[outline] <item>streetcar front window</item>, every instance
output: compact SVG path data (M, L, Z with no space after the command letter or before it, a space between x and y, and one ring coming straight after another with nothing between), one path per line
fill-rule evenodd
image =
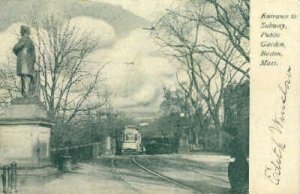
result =
M128 142L135 142L137 140L137 136L134 134L130 133L126 133L125 136L125 141Z

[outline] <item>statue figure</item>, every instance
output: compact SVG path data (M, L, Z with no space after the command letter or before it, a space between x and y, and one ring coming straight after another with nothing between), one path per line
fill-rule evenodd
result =
M35 48L33 42L30 37L30 31L29 27L22 25L20 30L21 36L21 38L15 46L14 45L13 51L17 57L17 69L16 67L17 74L21 79L21 92L23 96L24 97L28 97L33 96L36 92L35 93L35 89L37 82L36 78L36 73L34 69L34 65L36 60L35 52Z

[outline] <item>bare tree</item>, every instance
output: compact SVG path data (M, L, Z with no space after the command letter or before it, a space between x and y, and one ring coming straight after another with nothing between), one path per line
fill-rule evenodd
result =
M76 26L70 24L70 20L58 18L52 15L42 19L38 19L32 16L28 17L27 22L34 27L32 36L35 43L37 60L35 65L37 70L40 74L40 79L41 83L40 88L41 98L50 114L54 118L62 118L67 122L71 120L75 117L77 112L87 110L85 102L92 95L96 95L96 88L103 80L100 79L100 73L104 66L100 64L96 70L92 73L86 70L85 66L88 62L87 59L99 46L93 38L93 32L80 32ZM0 89L3 90L1 98L9 100L15 97L18 92L19 85L15 71L15 60L8 56L7 64L0 69L1 79Z
M72 25L68 19L63 19L52 15L37 19L36 17L28 15L26 23L31 26L32 32L32 37L35 44L37 60L35 66L37 72L40 78L39 93L40 97L53 121L56 123L54 137L55 141L61 144L71 139L71 137L79 137L82 131L72 130L74 125L81 125L83 118L92 111L101 111L102 107L108 103L109 96L106 92L105 84L101 78L101 71L104 67L102 63L96 64L99 67L92 72L85 67L89 63L88 58L92 53L100 47L93 37L93 32L82 32L76 25ZM19 92L19 81L16 75L14 58L8 57L7 63L1 66L0 73L0 104L3 108L9 104L10 100L16 97Z
M7 59L6 63L2 63L1 65L0 72L0 107L3 108L4 108L9 104L10 100L16 97L20 90L19 84L19 80L17 79L15 67L15 60L10 56L8 56Z
M85 111L104 105L100 103L91 105L87 104L87 99L92 96L95 96L96 89L102 81L100 78L100 73L104 65L102 65L92 73L86 70L85 66L88 62L86 58L98 48L97 41L93 40L92 32L80 32L76 26L71 24L69 20L58 18L53 15L45 17L43 20L38 20L34 17L30 17L30 23L35 29L36 35L34 38L36 49L37 60L36 65L41 77L41 82L40 89L42 101L44 102L51 117L57 121L67 124L80 112Z
M212 53L221 60L225 62L235 70L237 71L247 78L249 78L249 64L250 60L249 53L249 24L250 4L249 0L233 0L229 1L213 0L206 0L194 1L190 0L184 9L176 10L169 10L165 17L162 18L160 22L164 22L166 20L166 16L176 18L180 23L184 22L185 25L194 24L194 26L187 29L188 30L193 30L198 33L200 28L207 34L215 40L212 41L206 41L196 42L197 44L194 49L201 53L206 52ZM225 41L231 47L223 47ZM233 54L231 52L227 53L228 49L232 50ZM210 39L207 35L204 39ZM233 59L230 55L234 55Z
M249 78L249 9L247 0L222 1L214 0L202 0L198 1L189 1L184 8L176 10L167 10L167 12L158 22L153 28L152 33L157 44L161 46L167 55L179 62L186 75L187 79L183 79L178 78L179 85L184 92L186 97L198 112L200 121L202 116L209 116L213 122L214 127L218 129L222 128L222 120L220 115L223 105L224 91L228 84L238 81L239 82Z

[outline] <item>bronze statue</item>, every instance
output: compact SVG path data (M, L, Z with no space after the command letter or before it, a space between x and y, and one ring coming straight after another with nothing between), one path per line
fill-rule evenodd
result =
M35 93L35 89L36 81L35 79L36 73L34 69L35 60L36 60L35 52L35 48L33 42L30 37L30 31L29 27L22 25L20 30L21 36L21 38L15 46L14 45L13 51L17 57L17 75L20 76L21 80L21 92L24 97L33 96Z

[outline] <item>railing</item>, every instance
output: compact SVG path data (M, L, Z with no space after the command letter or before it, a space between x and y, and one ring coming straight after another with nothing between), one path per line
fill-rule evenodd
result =
M7 165L3 167L2 182L3 193L13 193L11 194L17 193L17 164L14 162L13 162L9 164L11 165Z
M70 156L72 158L72 162L75 163L87 160L92 159L96 157L100 154L101 146L102 148L103 144L102 142L98 142L96 143L91 143L82 145L72 146L67 147L57 148L50 150L51 153L50 154L52 163L59 166L59 165L63 163L63 161L66 156Z

